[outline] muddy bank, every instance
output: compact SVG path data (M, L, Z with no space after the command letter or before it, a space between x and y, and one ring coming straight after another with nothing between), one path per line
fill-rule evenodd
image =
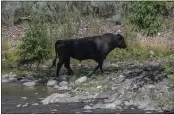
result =
M168 107L165 107L159 104L160 99L163 94L167 94L174 95L173 91L169 89L168 84L168 74L163 66L161 61L148 61L144 62L124 62L115 64L107 63L104 64L105 73L101 75L98 71L91 76L86 75L92 69L88 66L84 66L80 68L74 67L75 71L75 76L71 77L67 76L65 68L61 70L61 78L58 79L54 77L54 73L52 69L46 70L42 70L38 72L16 73L5 74L2 78L3 83L2 86L2 111L6 112L10 111L14 113L19 113L24 111L29 112L33 111L37 113L38 112L48 113L61 112L66 112L81 113L88 112L99 113L104 112L108 113L115 112L132 112L136 113L145 112L164 112L164 110L172 110L172 106Z

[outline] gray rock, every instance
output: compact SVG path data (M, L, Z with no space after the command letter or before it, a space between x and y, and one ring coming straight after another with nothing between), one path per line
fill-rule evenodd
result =
M103 92L99 93L96 97L96 99L108 99L110 96L111 95L107 92Z
M20 80L22 82L29 82L33 81L25 78Z
M68 82L64 81L63 81L59 83L59 86L62 87L68 86Z
M104 109L105 108L105 104L98 102L100 103L95 104L93 107L93 109Z
M64 90L69 90L67 86L65 86L57 88L57 90L63 91Z
M87 105L83 108L87 110L93 109L92 108L92 107L88 105Z
M76 83L78 85L83 83L87 81L87 78L88 77L84 76L80 78L75 81L75 85Z
M159 91L164 93L168 93L169 92L168 88L170 88L162 83L159 83L155 85L155 89Z
M32 87L36 85L36 81L33 81L29 82L23 83L23 85L28 87Z
M53 88L58 90L61 91L65 90L69 90L68 86L63 86L55 85Z
M27 73L25 77L27 79L31 80L35 80L33 76L35 74L29 73Z
M7 83L11 81L8 79L2 79L1 82L3 83Z
M53 86L57 84L58 83L57 80L51 80L53 79L49 80L47 83L47 86Z
M9 78L9 74L4 74L3 73L2 78Z
M105 99L104 102L107 103L111 103L115 101L116 97L115 95L112 95L108 98L110 99Z
M9 77L9 81L12 82L18 81L17 80L17 78L13 77Z
M34 103L31 105L35 106L39 105L39 103Z

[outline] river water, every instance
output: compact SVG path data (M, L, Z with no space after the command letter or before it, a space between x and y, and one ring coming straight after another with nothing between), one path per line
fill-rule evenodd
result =
M103 109L87 110L83 110L84 106L91 104L89 103L55 103L46 105L42 105L40 102L42 99L49 95L50 95L56 91L54 89L44 86L37 86L33 88L30 88L26 87L19 83L13 83L9 82L11 83L2 83L2 95L1 99L2 99L1 103L2 105L1 112L4 113L46 113L78 113L76 114L83 113L96 113L101 114L101 113L105 114L107 113L112 114L120 112L121 110L109 110ZM129 110L122 110L122 114L123 113L129 112L131 111L133 113L145 113L143 112L145 111L136 109L132 110L128 109ZM22 106L29 102L29 105L25 107ZM31 105L35 103L39 103L36 105ZM19 105L21 105L20 107L16 107Z
M55 92L53 89L45 86L39 86L34 88L30 88L22 86L21 84L15 83L3 83L2 86L2 102L1 100L2 107L1 109L2 113L55 113L83 113L81 112L85 113L84 106L90 104L88 103L55 103L47 105L42 105L40 102L42 99L54 92ZM96 110L93 112L98 113L113 113L116 111L106 110ZM23 105L27 104L25 103L29 103L29 106L23 107L22 106ZM35 103L38 103L38 105L31 105ZM22 105L19 107L16 106L20 104ZM87 110L86 114L88 112Z

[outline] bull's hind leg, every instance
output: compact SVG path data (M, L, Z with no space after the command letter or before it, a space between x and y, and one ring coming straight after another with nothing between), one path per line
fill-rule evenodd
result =
M70 67L70 58L66 59L66 60L64 65L67 70L68 70L68 74L71 75L73 75L73 72L71 68Z
M63 58L59 58L59 62L57 63L57 67L56 76L59 77L59 73L60 69L62 66L64 62Z

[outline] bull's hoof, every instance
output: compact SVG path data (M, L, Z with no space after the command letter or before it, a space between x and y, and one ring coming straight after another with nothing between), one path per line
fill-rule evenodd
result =
M55 66L49 66L51 67L47 67L50 69L57 67Z
M69 77L70 76L74 76L74 73L72 72L68 72Z

